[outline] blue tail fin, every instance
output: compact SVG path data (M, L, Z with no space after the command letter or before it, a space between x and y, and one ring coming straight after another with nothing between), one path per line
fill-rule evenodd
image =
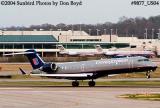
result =
M36 51L34 50L29 50L25 51L26 53L25 54L30 62L32 66L33 69L37 69L44 65L45 63L40 57Z

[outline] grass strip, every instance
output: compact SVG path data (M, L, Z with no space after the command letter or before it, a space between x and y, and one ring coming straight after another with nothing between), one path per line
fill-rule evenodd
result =
M70 81L63 82L47 81L29 81L31 80L25 81L14 81L10 80L12 81L0 81L0 86L23 86L21 87L25 86L23 87L28 86L70 86L72 85L72 81L68 82ZM136 86L141 87L145 86L150 87L160 87L160 82L158 81L97 81L96 84L96 86L123 86L121 87L126 86L132 87ZM80 86L88 86L88 81L80 81Z
M141 100L145 100L156 101L160 101L160 94L151 94L145 93L147 94L128 94L120 95L119 97L131 99Z

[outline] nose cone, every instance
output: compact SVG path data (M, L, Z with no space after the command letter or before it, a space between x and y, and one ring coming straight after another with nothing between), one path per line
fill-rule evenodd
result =
M157 68L157 64L153 62L149 61L151 62L147 62L146 65L147 66L149 70L155 71Z
M155 71L156 70L158 66L154 63L152 63L152 67L151 65L153 71Z
M154 66L153 69L154 72L157 68L157 66Z

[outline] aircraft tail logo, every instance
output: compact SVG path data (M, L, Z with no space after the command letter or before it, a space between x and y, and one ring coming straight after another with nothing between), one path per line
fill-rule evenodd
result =
M37 69L44 65L45 63L38 54L35 50L28 50L24 52L26 53L25 54L30 62L33 68L33 69Z
M38 65L39 63L38 59L37 58L33 58L32 60L34 65Z

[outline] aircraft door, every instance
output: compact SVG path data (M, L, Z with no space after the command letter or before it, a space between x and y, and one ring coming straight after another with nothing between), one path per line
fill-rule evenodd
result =
M84 72L84 68L85 68L83 63L81 66L81 71Z
M131 72L132 72L134 66L133 65L134 63L132 62L134 62L132 58L129 63L129 67Z

